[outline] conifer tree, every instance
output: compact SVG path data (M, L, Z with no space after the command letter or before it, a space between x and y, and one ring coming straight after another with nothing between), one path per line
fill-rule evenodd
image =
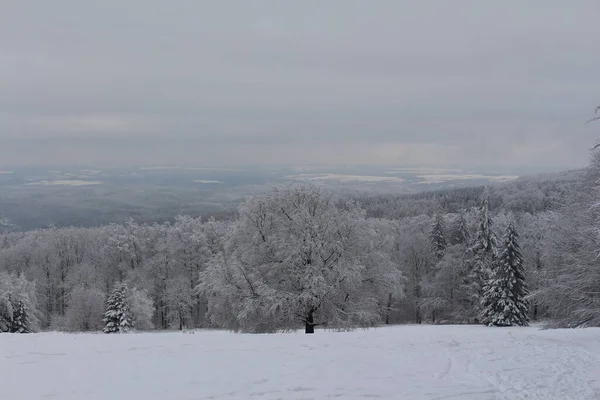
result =
M450 239L452 244L468 245L470 239L470 235L468 226L464 210L462 210L459 215L457 219L454 223L452 227Z
M122 283L114 285L115 286L107 301L106 310L103 320L105 324L104 333L119 333L128 332L132 327L133 329L131 314L127 299L128 288L126 284Z
M489 207L489 191L487 187L482 195L479 211L479 220L478 227L472 248L471 249L476 255L494 257L496 256L497 238L493 230L493 220L491 217Z
M26 304L22 299L17 299L13 305L13 310L12 327L11 331L14 333L27 333L31 332L30 327L29 309Z
M17 276L12 274L0 273L0 332L23 333L27 333L35 331L38 327L38 322L36 314L36 310L37 300L35 294L35 283L26 280L23 274Z
M528 293L523 266L523 260L518 243L518 235L512 223L510 223L504 236L500 255L494 264L495 268L485 283L482 301L482 322L487 325L502 326L511 326L515 325L524 326L528 324L529 319L528 315L529 305L525 298Z
M430 240L432 245L438 261L442 259L445 251L447 247L447 242L445 236L445 225L442 213L437 213L435 217L434 221L430 235Z
M481 306L481 299L484 292L484 285L492 272L497 254L497 238L493 230L493 222L489 208L489 191L486 187L481 197L481 203L479 211L479 219L478 228L474 239L469 251L472 255L472 259L469 261L470 271L467 278L468 282L469 294L472 300L472 306L477 309Z

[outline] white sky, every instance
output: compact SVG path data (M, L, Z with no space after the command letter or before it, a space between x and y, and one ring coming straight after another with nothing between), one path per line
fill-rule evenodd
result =
M600 100L600 1L545 0L488 2L477 0L402 1L398 0L210 1L105 0L94 2L75 0L7 0L0 16L0 164L84 163L89 164L194 164L198 165L312 163L523 165L567 167L585 165L589 148L600 134L600 124L584 124Z

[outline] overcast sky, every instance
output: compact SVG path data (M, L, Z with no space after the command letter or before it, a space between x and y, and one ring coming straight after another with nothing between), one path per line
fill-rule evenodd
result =
M600 101L600 0L417 1L385 0L219 1L111 0L4 0L0 17L0 164L193 164L197 165L351 163L376 164L578 166L587 164L588 150L600 134L600 124L584 124Z

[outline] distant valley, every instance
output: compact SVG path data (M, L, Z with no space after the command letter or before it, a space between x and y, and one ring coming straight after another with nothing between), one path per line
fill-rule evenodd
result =
M132 219L144 222L162 222L180 214L199 216L213 215L219 218L227 218L233 214L240 201L252 194L261 193L276 185L287 185L297 183L310 183L347 194L367 193L374 194L408 194L441 189L464 187L515 181L522 175L529 175L543 171L492 170L457 168L443 168L412 166L377 166L348 165L344 166L298 166L238 167L150 166L123 168L99 168L87 166L0 167L0 229L23 230L52 226L92 226Z

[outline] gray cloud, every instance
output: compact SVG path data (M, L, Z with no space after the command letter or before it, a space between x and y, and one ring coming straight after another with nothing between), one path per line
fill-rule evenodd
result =
M134 164L388 163L575 166L586 164L587 151L600 129L583 123L600 99L598 38L600 3L592 1L565 2L561 0L520 2L442 1L368 1L338 0L293 2L269 1L117 1L89 2L59 0L32 5L13 1L0 20L0 164L65 163Z

